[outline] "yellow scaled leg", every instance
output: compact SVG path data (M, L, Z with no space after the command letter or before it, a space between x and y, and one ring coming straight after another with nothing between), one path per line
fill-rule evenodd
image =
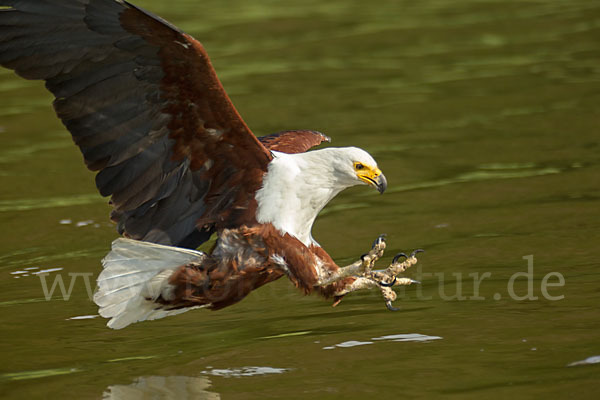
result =
M396 311L399 309L392 306L392 302L396 300L397 296L391 287L409 285L421 282L407 278L400 278L396 276L401 273L413 265L417 263L416 254L424 251L420 249L413 251L408 257L405 253L400 253L395 256L391 264L384 270L373 270L376 261L382 257L386 246L385 239L385 235L380 235L373 244L372 249L359 260L347 266L341 268L334 273L320 280L318 286L325 286L351 276L357 278L352 283L333 294L338 298L346 294L357 290L379 288L383 296L387 308L392 311ZM333 305L337 305L338 301Z

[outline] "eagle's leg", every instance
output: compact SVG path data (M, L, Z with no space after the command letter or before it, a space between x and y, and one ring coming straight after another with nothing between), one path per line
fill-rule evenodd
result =
M403 286L421 282L407 278L399 278L396 276L418 262L417 261L416 254L424 250L419 249L412 252L410 256L406 256L403 252L395 256L391 264L384 270L371 270L367 269L364 273L358 275L354 281L333 294L339 300L334 303L336 306L342 296L353 291L365 289L379 288L381 291L388 309L395 312L399 309L392 306L392 302L396 300L396 294L392 289L393 286ZM404 261L399 261L404 258Z
M323 287L348 277L362 275L371 272L374 265L377 260L382 257L386 246L385 238L386 234L381 234L374 242L370 251L366 254L362 255L360 259L353 263L344 267L339 268L328 276L320 278L318 282L315 286Z

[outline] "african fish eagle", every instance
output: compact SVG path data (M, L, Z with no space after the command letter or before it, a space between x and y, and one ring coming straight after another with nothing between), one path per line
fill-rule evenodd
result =
M53 107L81 150L88 169L98 171L95 182L102 196L111 196L111 218L124 238L116 239L104 261L94 299L111 328L119 329L137 321L160 318L198 307L220 309L237 302L253 290L285 275L300 289L334 298L336 305L345 294L358 289L380 288L389 309L396 296L391 287L417 282L395 276L416 262L415 254L399 254L385 271L372 270L375 261L384 254L385 240L380 235L368 253L352 264L341 269L311 236L311 228L320 210L343 189L360 184L370 185L383 193L388 183L370 154L354 147L306 151L330 138L318 132L305 130L285 131L258 138L253 135L228 98L201 43L171 24L123 0L0 0L0 64L27 79L43 79L55 98ZM209 253L194 250L215 233L218 239Z

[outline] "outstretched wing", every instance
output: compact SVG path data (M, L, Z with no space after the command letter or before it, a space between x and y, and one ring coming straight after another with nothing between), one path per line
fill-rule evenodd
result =
M329 143L332 139L318 131L304 130L293 130L291 131L284 131L264 136L258 138L261 143L268 149L273 151L277 151L290 154L305 152L311 148L320 144L325 141Z
M186 247L196 247L208 238L215 228L240 225L254 219L254 192L259 188L271 154L250 131L229 100L201 44L169 23L122 0L0 0L0 64L28 79L45 79L47 88L55 95L55 110L80 148L88 168L97 172L96 183L101 195L110 196L114 209L111 217L118 222L119 232L135 239Z

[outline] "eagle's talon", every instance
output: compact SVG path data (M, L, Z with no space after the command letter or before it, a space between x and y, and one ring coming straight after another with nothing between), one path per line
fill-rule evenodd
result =
M387 308L391 311L399 311L400 307L395 307L391 304L397 299L397 294L392 287L401 286L406 286L414 284L419 284L422 282L409 278L397 276L418 262L415 255L423 251L421 248L414 251L408 256L404 253L398 253L393 259L392 263L385 270L374 270L374 263L382 256L385 249L385 242L382 235L375 243L374 245L380 244L379 248L374 248L368 253L361 256L361 260L341 269L352 274L344 276L353 276L355 279L343 288L335 292L335 295L340 296L355 291L363 289L378 288L381 292ZM334 280L330 280L324 283L329 283Z
M393 265L397 264L399 259L403 257L407 259L409 258L405 253L401 252L397 254L393 257L392 264ZM414 254L411 254L411 258L413 255Z
M426 251L422 249L417 249L415 250L411 253L410 258L415 257L417 253L421 253Z
M397 280L397 277L394 276L392 281L389 283L384 282L386 281L380 281L377 283L381 286L386 287L393 287Z
M390 301L386 301L386 303L385 303L388 310L393 311L398 311L401 309L393 306L392 307L392 302Z
M372 247L372 249L375 249L383 243L385 243L386 237L388 235L384 234L382 234L377 237L377 239L373 242Z

